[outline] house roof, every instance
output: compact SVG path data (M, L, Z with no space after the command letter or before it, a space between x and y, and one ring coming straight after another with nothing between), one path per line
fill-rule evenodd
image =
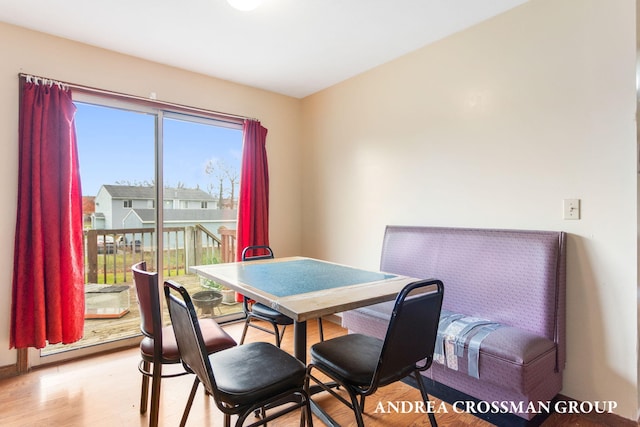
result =
M103 185L103 188L110 194L113 199L144 199L153 200L155 197L155 187L151 186L108 185ZM212 201L216 200L213 196L200 189L176 188L165 187L164 192L164 196L165 200L175 199L182 200L208 201Z
M163 212L165 223L174 222L208 222L233 221L237 219L237 209L224 209L220 210L216 209L168 209ZM151 223L156 220L154 209L133 209L127 215L135 215L140 219L142 223Z

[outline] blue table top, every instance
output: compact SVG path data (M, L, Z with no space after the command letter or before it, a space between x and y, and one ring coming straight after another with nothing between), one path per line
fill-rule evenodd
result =
M310 259L302 259L276 263L244 263L237 271L239 281L246 284L262 290L277 297L282 297L359 284L379 281L396 277L395 275L378 272L374 272Z

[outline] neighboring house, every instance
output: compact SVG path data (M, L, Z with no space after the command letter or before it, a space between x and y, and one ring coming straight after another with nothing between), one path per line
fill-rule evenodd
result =
M131 228L124 225L125 218L134 209L146 209L153 210L155 206L155 186L102 185L95 198L95 212L91 219L94 228L114 229L123 228ZM165 210L177 210L214 211L218 209L218 200L201 189L165 188L163 206Z
M218 229L223 226L229 229L235 229L237 220L237 209L225 209L219 210L207 209L165 209L163 213L163 222L166 228L177 227L182 228L199 224L203 226L213 234L219 236ZM123 228L144 228L155 229L156 215L155 209L135 209L130 209L123 222ZM183 234L179 233L175 236L164 235L165 240L164 244L166 248L178 247L182 247L183 243L182 239ZM146 241L142 244L147 246L152 242Z

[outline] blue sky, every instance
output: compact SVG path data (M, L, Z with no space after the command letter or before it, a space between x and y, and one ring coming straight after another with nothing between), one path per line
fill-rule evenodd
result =
M83 196L95 196L102 184L114 184L118 181L127 181L132 184L151 182L154 178L154 160L155 116L148 114L75 102L78 109L75 116ZM238 130L206 125L182 120L164 119L164 183L169 186L177 186L179 182L190 188L194 188L198 185L206 191L209 184L218 182L214 176L205 174L205 167L209 159L215 163L220 160L239 173L241 156L242 132Z

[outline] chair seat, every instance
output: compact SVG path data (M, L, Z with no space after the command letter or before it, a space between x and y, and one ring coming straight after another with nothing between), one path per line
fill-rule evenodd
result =
M214 374L217 386L223 401L236 405L246 405L303 386L305 378L306 368L302 362L272 344L264 342L254 342L231 348L223 352L211 354L209 357Z
M281 313L263 304L259 303L254 303L252 306L251 312L254 316L276 322L277 324L284 325L288 325L293 324L293 320Z
M357 386L366 386L370 384L378 363L383 343L381 339L359 334L349 334L314 344L310 352L312 363L324 369L334 373L338 376Z
M205 346L209 353L215 352L236 346L235 340L223 330L215 320L211 319L200 319L199 321ZM180 354L172 326L170 325L162 328L163 359L163 363L180 363ZM153 339L145 336L140 345L142 357L152 361L153 359L153 349L154 343Z

